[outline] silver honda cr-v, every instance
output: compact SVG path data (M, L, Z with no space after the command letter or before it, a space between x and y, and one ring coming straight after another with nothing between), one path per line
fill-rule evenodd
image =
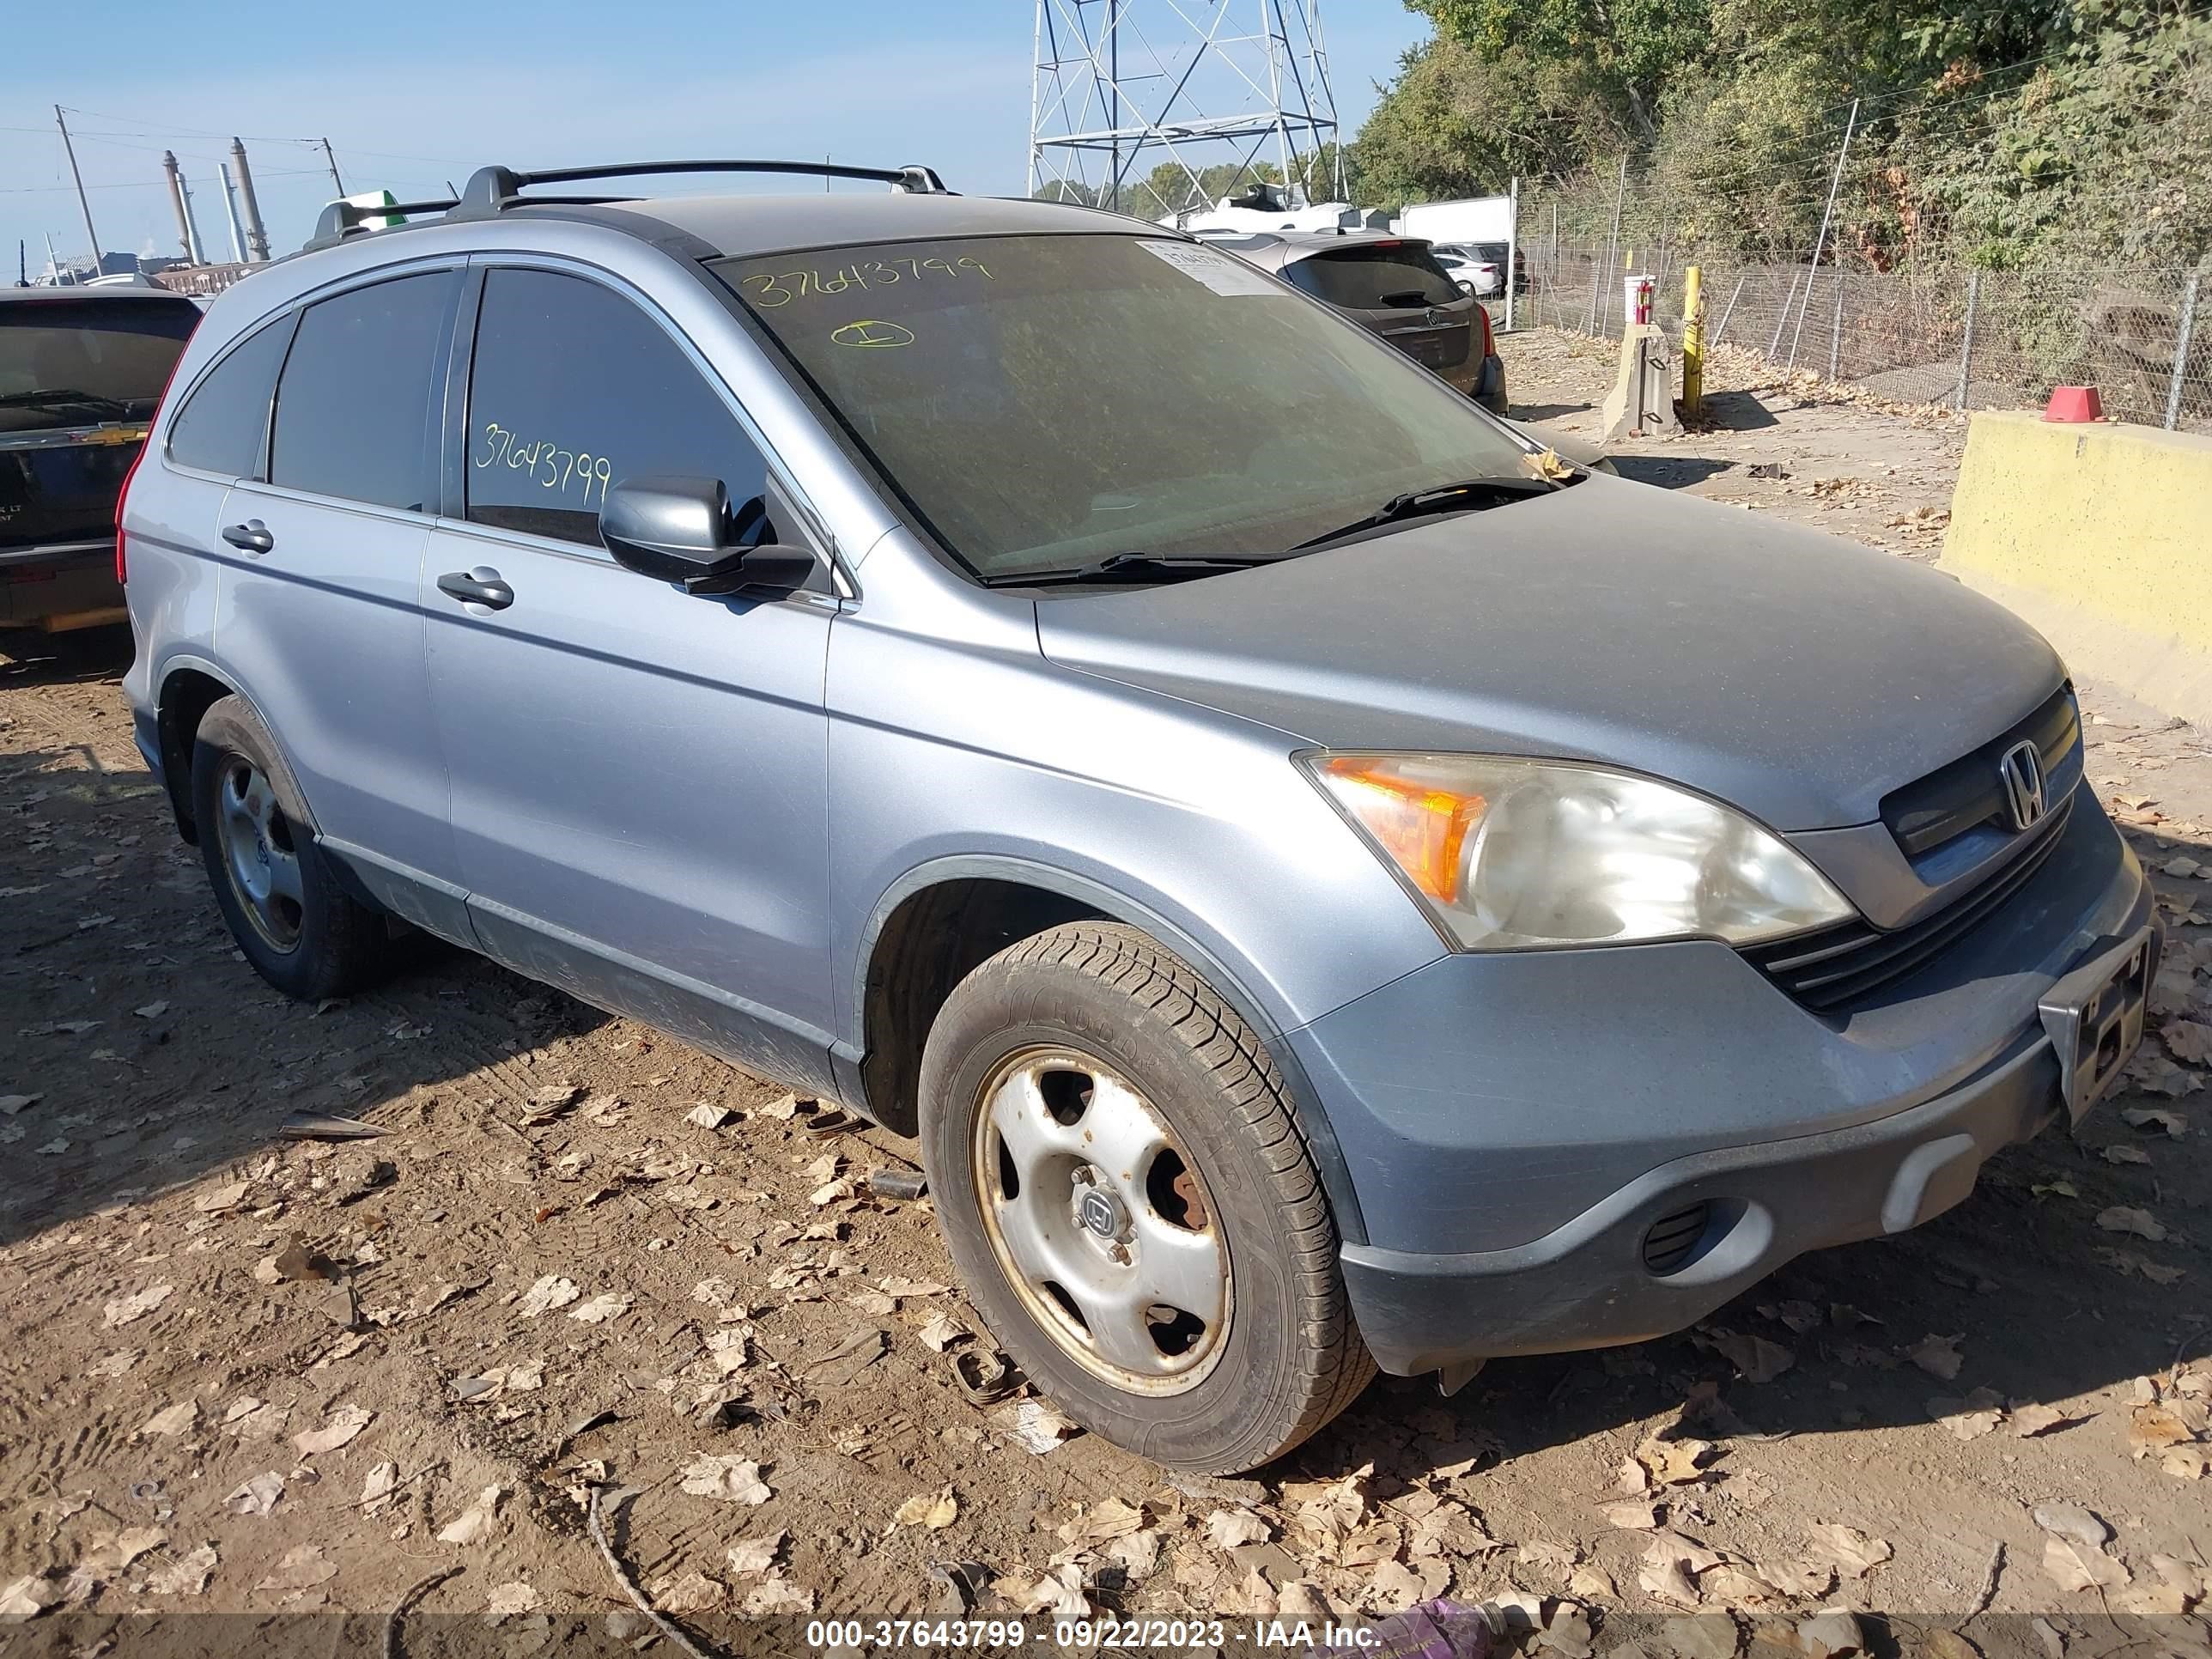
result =
M1316 1431L1381 1367L1460 1382L1486 1356L1628 1342L1686 1325L1805 1249L1900 1231L1960 1201L1990 1154L2098 1101L2136 1042L2160 939L2143 875L2082 782L2080 721L2063 666L2035 633L1958 585L1889 556L1562 464L1319 301L1180 234L1081 208L949 195L926 169L839 171L888 191L533 201L531 185L758 164L689 163L525 174L491 167L406 228L368 231L334 208L315 244L222 295L188 347L123 507L137 735L247 959L283 991L317 998L368 982L408 928L428 932L920 1139L949 1247L979 1311L1024 1371L1083 1423L1165 1464L1223 1471L1261 1463Z

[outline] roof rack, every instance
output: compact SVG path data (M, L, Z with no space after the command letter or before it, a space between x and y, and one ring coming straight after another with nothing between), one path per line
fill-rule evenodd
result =
M521 198L519 191L532 185L568 183L609 178L699 173L745 173L838 178L885 184L905 194L951 194L939 175L929 167L870 168L821 162L769 160L677 160L520 172L495 166L478 168L471 177L450 216L457 220L493 216L509 208L546 199Z
M324 207L314 234L302 252L330 246L365 231L373 219L436 213L453 222L490 218L514 207L538 205L601 205L633 198L619 196L525 197L520 193L530 185L627 177L700 173L748 173L836 178L886 184L902 194L951 194L937 172L923 165L878 169L820 162L770 160L677 160L526 171L488 165L473 172L459 198L385 205L361 205L343 200L332 201Z

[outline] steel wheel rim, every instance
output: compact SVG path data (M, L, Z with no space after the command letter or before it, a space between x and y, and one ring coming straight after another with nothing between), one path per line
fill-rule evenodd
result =
M972 1176L981 1221L1000 1270L1035 1322L1082 1368L1127 1393L1178 1395L1201 1382L1222 1355L1231 1317L1231 1281L1227 1243L1202 1175L1142 1092L1109 1064L1068 1048L1027 1048L1000 1061L977 1093L971 1142Z
M216 827L223 865L239 905L258 937L273 950L288 953L299 945L303 922L303 890L298 856L290 826L264 772L246 758L233 755L225 761L218 784L218 822Z

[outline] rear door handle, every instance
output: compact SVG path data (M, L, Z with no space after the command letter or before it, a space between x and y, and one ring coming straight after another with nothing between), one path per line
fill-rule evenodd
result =
M223 528L221 532L222 538L232 546L256 555L265 554L274 550L274 538L261 520L252 519Z
M448 573L437 579L439 591L465 604L495 611L507 608L514 603L514 591L491 567L477 567L465 573Z

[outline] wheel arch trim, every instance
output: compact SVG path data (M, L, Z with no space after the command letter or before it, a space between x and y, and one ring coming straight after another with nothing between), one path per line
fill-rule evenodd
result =
M1349 1168L1319 1096L1304 1072L1280 1024L1247 987L1255 975L1156 908L1100 880L1036 860L1005 854L964 854L938 857L910 868L878 897L857 942L845 988L850 1036L836 1045L838 1056L855 1067L869 1050L866 1026L869 973L886 927L902 902L930 887L960 880L992 880L1039 888L1097 910L1101 916L1140 929L1191 964L1253 1030L1275 1061L1290 1092L1294 1121L1311 1154L1345 1245L1365 1243L1367 1233Z

